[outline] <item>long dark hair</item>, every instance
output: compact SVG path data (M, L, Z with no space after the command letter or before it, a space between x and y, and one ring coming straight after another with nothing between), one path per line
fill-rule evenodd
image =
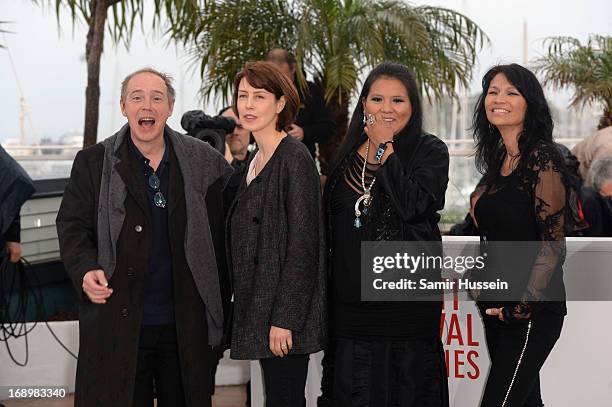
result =
M394 149L402 150L402 141L406 140L413 136L419 136L422 132L422 108L417 84L412 74L406 66L399 63L391 62L383 62L372 70L365 81L354 110L349 125L345 138L338 151L331 167L330 180L336 177L338 170L345 166L343 164L350 156L367 138L363 130L364 128L363 120L364 114L363 101L366 100L372 85L375 81L382 77L390 78L399 80L406 88L412 108L411 118L404 129L394 136Z
M529 70L519 64L496 65L484 75L482 82L482 92L476 104L471 128L476 145L475 162L477 168L484 176L483 181L488 182L499 170L506 151L499 130L488 122L485 107L485 99L492 79L498 74L503 73L511 84L515 86L526 102L527 106L524 121L523 130L518 140L521 157L528 155L538 143L543 142L552 145L553 141L553 123L549 108L542 88L535 75ZM526 160L521 160L520 164Z

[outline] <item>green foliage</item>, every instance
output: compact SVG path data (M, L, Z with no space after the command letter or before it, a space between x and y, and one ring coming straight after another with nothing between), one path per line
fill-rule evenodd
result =
M575 106L582 106L596 102L600 102L609 113L612 109L612 36L591 35L585 45L581 44L579 40L571 37L553 37L546 39L548 46L547 54L535 60L534 65L536 72L543 74L544 84L550 85L557 89L569 87L574 91L571 103Z
M429 97L456 96L456 85L467 86L473 72L477 50L488 44L488 37L472 20L452 10L434 7L415 7L398 0L296 0L292 1L272 0L228 0L211 2L201 9L197 17L184 24L171 26L172 36L190 47L193 61L199 65L203 80L202 91L204 95L221 94L226 102L229 98L233 79L237 71L249 60L261 60L272 47L281 47L293 50L297 58L299 80L303 81L302 70L312 75L315 80L323 85L326 98L348 106L347 96L356 92L360 76L384 60L394 60L405 64L412 69L425 94Z
M123 42L128 48L135 27L138 23L142 29L149 28L144 19L146 13L151 16L150 28L163 30L162 21L168 21L170 25L174 24L179 25L183 21L190 21L198 15L201 8L209 2L205 0L31 0L36 4L53 5L59 26L61 9L65 7L70 13L73 24L81 19L89 26L93 25L92 17L94 8L97 2L103 1L110 10L107 23L107 28L114 43Z
M225 2L211 3L198 19L193 21L193 25L182 24L174 35L176 39L180 38L186 43L193 39L197 38L190 51L193 60L199 62L200 72L203 79L203 92L206 97L218 91L226 101L231 95L234 76L247 61L261 60L269 48L276 46L287 47L295 43L297 22L280 1L273 0L251 1L230 0Z

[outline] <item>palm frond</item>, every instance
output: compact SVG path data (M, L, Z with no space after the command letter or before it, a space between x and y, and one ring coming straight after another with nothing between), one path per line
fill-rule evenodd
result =
M190 14L192 18L184 27L172 27L172 37L190 45L192 61L199 66L203 82L202 93L206 98L218 92L226 101L230 93L235 72L249 60L262 58L267 50L273 47L292 49L296 55L298 79L303 80L302 70L325 86L324 93L328 100L342 98L357 91L359 74L385 60L395 60L411 68L428 97L448 94L455 98L458 85L467 86L472 76L478 50L490 43L488 37L471 19L452 10L429 6L416 7L399 0L259 0L223 0L212 2Z
M107 2L109 10L106 27L114 43L122 43L128 48L137 23L143 30L151 28L155 30L160 29L164 34L168 34L172 39L173 27L187 26L197 20L201 9L205 8L212 1L208 0L153 0L153 11L151 25L145 19L145 7L149 13L151 0L111 0ZM60 17L63 9L67 9L74 29L75 24L82 19L88 26L92 25L93 7L95 3L91 0L32 0L33 4L54 6L58 27L60 26ZM162 28L162 18L168 18L168 23Z
M7 25L5 24L9 24L12 22L6 21L0 21L0 27L4 25L5 26ZM8 31L2 28L0 28L0 34L10 33L10 31ZM0 48L5 48L5 47L1 42L0 44Z
M612 36L591 35L585 45L581 44L579 40L571 37L552 37L545 40L547 47L547 54L535 59L532 63L534 70L543 76L543 83L557 89L569 88L573 89L571 105L578 106L599 102L609 109L612 105Z
M200 73L203 79L200 96L208 98L214 94L219 94L226 103L231 95L234 76L247 61L262 59L271 47L286 47L295 42L295 28L297 23L292 15L276 0L248 1L231 0L210 5L199 24L200 33L195 44L190 51L192 61L200 65Z

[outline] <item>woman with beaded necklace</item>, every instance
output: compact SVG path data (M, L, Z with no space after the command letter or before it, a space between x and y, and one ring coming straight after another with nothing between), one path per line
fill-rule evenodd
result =
M360 299L360 257L362 241L441 241L438 225L448 180L449 157L446 145L436 137L422 132L422 112L418 88L409 70L401 64L385 62L374 69L366 79L351 120L347 134L325 188L324 203L327 219L330 276L330 322L331 350L325 354L321 400L318 405L332 405L336 407L387 406L448 406L447 381L443 349L439 335L442 301L414 302L367 302Z

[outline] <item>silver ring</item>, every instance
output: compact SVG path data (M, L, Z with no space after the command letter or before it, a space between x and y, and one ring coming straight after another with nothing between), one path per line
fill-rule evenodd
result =
M368 114L368 123L369 125L373 125L375 123L374 116L372 114Z

